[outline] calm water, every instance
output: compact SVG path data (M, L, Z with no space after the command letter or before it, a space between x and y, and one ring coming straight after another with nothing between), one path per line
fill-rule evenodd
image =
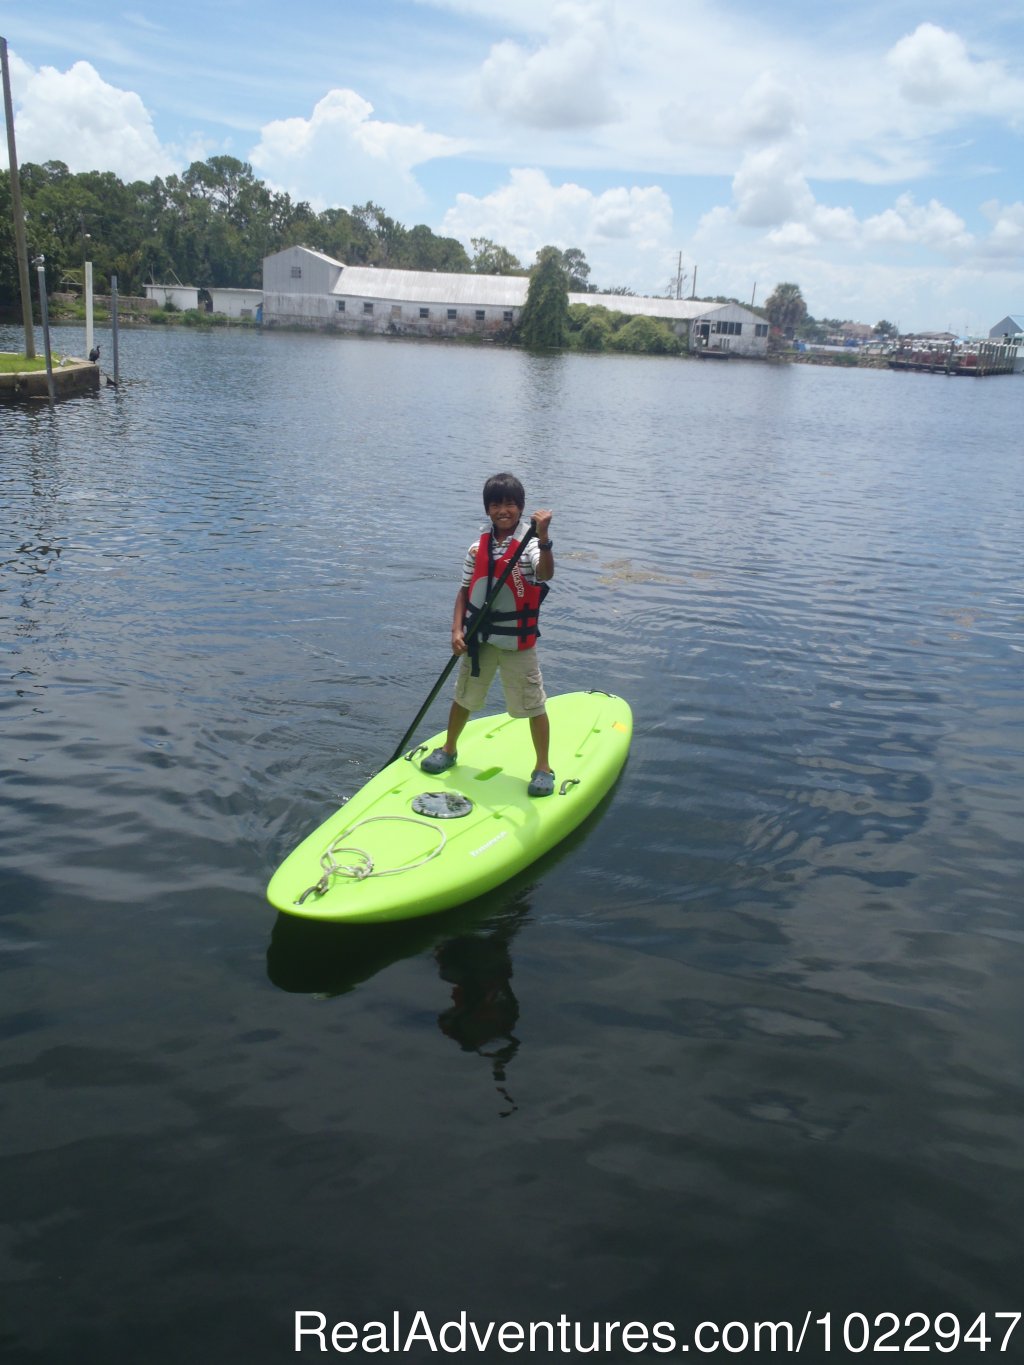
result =
M1021 872L1024 465L1019 444L1024 382L620 358L544 357L434 344L155 330L121 336L122 387L57 409L2 409L0 864L0 1357L13 1362L282 1362L293 1358L293 1313L318 1310L333 1322L383 1320L549 1321L675 1323L678 1354L697 1324L833 1317L831 1354L813 1325L804 1356L842 1360L843 1314L906 1316L1022 1310L1024 885ZM552 505L558 570L542 640L549 692L599 686L627 696L636 716L635 746L614 796L570 843L486 901L410 926L357 933L277 918L262 899L268 876L293 845L388 757L444 664L458 562L479 521L482 478L503 466L520 472L531 505ZM989 1318L990 1356L1024 1358L1024 1329L998 1354L1006 1323ZM82 353L81 332L59 331L57 348ZM733 1328L731 1358L757 1356ZM442 727L446 692L423 733Z

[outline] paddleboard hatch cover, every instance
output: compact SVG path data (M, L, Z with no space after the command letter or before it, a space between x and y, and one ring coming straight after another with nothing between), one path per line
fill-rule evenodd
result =
M548 699L551 734L550 760L556 775L554 795L537 799L526 795L534 757L528 722L504 714L471 720L460 737L458 763L442 774L423 774L420 759L444 742L444 734L436 735L383 769L299 845L274 874L266 895L275 908L293 915L352 923L396 920L434 913L482 895L534 861L578 826L611 787L625 762L632 733L632 711L622 698L597 690L562 694Z

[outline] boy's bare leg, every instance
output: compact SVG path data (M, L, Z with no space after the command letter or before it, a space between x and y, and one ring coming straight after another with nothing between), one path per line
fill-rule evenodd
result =
M453 702L450 709L446 739L443 748L445 752L453 756L457 753L458 740L470 716L470 712L457 702Z
M550 772L549 755L550 727L548 715L544 713L530 718L530 728L536 756L536 770Z

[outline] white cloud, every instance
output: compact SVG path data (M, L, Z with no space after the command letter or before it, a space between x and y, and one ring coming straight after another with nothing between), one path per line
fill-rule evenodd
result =
M17 92L15 115L19 163L62 160L73 173L94 170L110 171L126 182L164 176L179 168L176 160L160 143L147 110L137 94L106 83L88 61L76 61L65 73L47 65L37 69L11 55L12 86ZM3 139L4 165L7 148Z
M886 62L896 76L900 93L910 103L942 109L1010 114L1014 118L1019 117L1024 97L1024 82L1009 73L1004 61L973 59L962 37L926 21L895 44L886 57Z
M494 45L479 75L479 98L484 107L521 124L544 129L570 129L599 126L618 117L619 107L611 92L612 54L610 6L590 0L563 0L550 11L550 39L531 51L509 38Z
M1024 256L1024 203L1019 201L1006 206L996 201L989 201L981 206L981 211L992 224L991 232L981 245L982 255L995 260L1003 260L1017 267Z
M695 119L692 90L688 102L674 100L662 106L658 112L659 128L671 142L677 145L699 141L705 146L727 149L751 150L805 135L802 97L793 87L793 81L784 81L771 71L763 71L752 78L752 83L737 92L737 98L722 101L702 100L700 119Z
M898 197L893 207L866 219L863 225L863 239L868 244L921 247L944 254L960 254L974 246L974 238L959 215L935 199L919 206L910 193Z
M739 102L735 123L738 136L757 144L775 141L803 134L804 128L801 104L794 89L792 80L784 81L775 72L763 72L745 92Z
M550 244L562 248L577 247L584 251L592 270L591 281L599 287L626 284L638 289L659 287L672 251L672 208L668 197L660 187L617 187L598 194L573 183L555 185L538 169L513 169L505 186L482 198L460 193L444 219L441 230L468 245L474 236L490 237L506 246L526 265L532 265L538 248Z
M733 180L733 195L738 222L748 227L769 227L807 219L814 209L814 197L798 164L795 149L785 146L777 146L747 154Z
M412 173L413 167L439 157L455 155L467 149L466 141L427 131L422 125L401 125L372 118L373 106L352 89L333 89L317 102L309 119L298 117L272 121L262 128L260 141L250 154L251 163L265 179L301 198L309 197L316 207L376 200L391 214L401 217L421 206L425 199ZM309 186L317 186L313 195L309 195Z

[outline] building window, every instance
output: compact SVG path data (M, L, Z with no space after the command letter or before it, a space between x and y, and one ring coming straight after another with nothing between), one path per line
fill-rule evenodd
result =
M769 332L768 324L755 324L755 337L767 337Z
M421 307L419 310L419 316L421 319L425 319L429 318L430 314L430 309L427 307Z
M447 311L447 316L448 320L456 320L458 315L457 313L457 309L453 308L449 308Z
M505 310L503 313L503 321L510 323L513 321L513 310Z
M742 323L730 321L720 320L715 322L712 329L716 334L725 335L742 335Z
M302 275L302 267L294 264L291 268L290 273L292 279L301 279Z
M363 302L363 315L372 315L374 310L374 306L372 302Z
M344 313L346 310L346 301L342 299L337 301L336 306L338 312Z
M392 305L391 310L391 315L392 319L400 319L402 315L401 305Z
M479 309L475 311L475 320L479 322L485 321L486 317L486 313L484 309Z

